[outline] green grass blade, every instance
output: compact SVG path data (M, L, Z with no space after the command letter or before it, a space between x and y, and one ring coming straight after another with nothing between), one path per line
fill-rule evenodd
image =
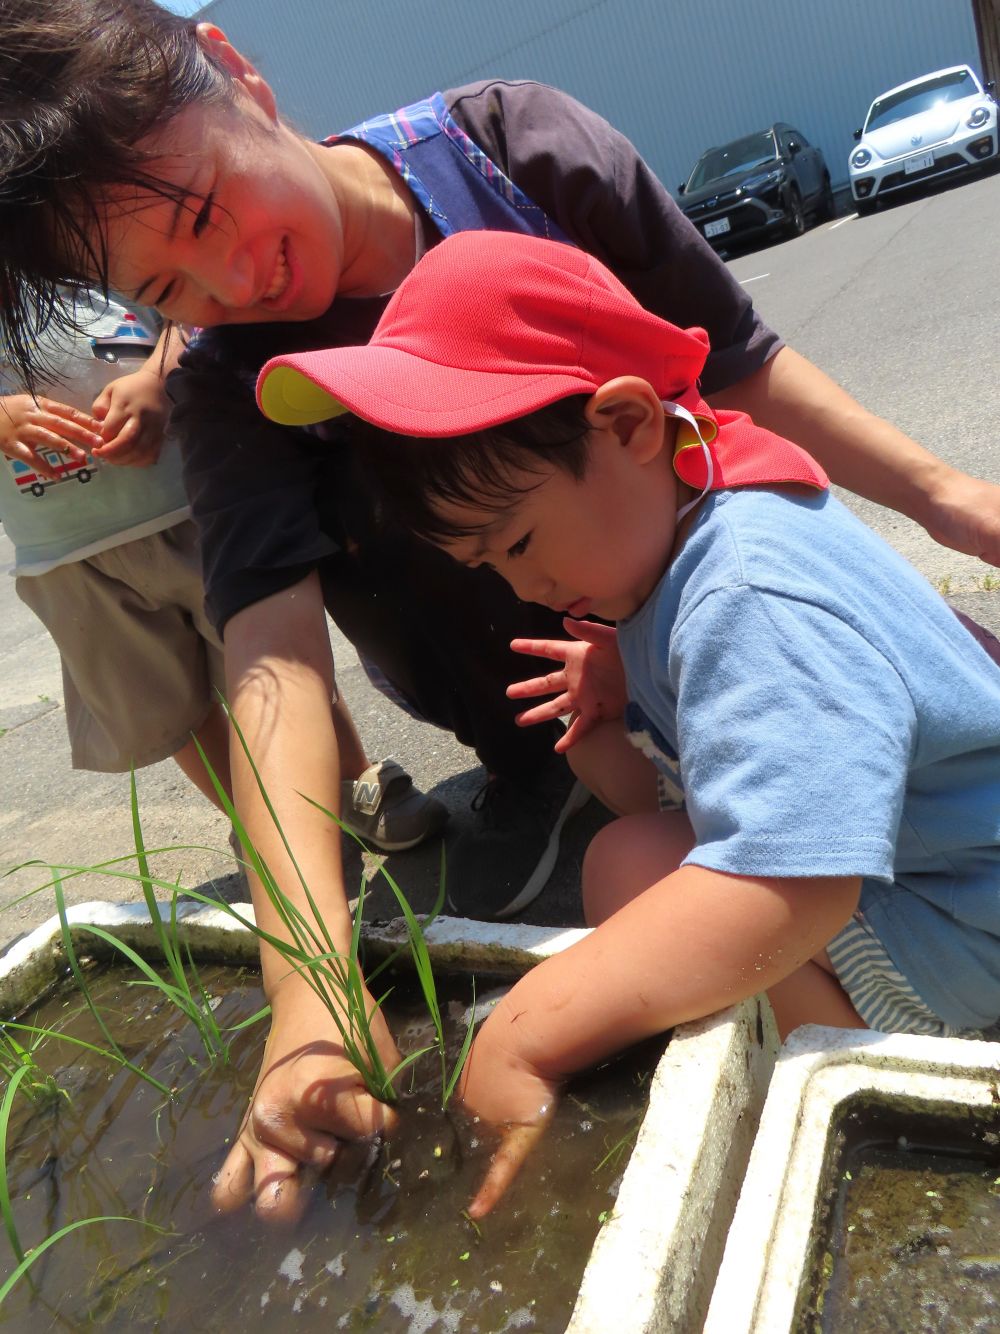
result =
M19 1262L23 1263L25 1258L16 1227L10 1198L6 1154L8 1126L14 1098L19 1084L29 1073L30 1067L23 1066L15 1072L8 1084L0 1108L0 1212L11 1248Z
M153 889L139 813L135 771L133 766L130 772L130 805L133 836L138 874L143 896L159 946L166 962L171 971L176 974L176 959L163 924Z
M476 1020L475 1009L475 980L473 977L473 996L469 1019L464 1039L451 1074L445 1083L443 1091L442 1108L446 1108L460 1077L466 1063L473 1040Z
M76 1221L65 1226L44 1240L25 1257L0 1288L0 1305L5 1300L16 1283L35 1261L54 1244L77 1229L91 1224L115 1222L119 1221L134 1223L151 1229L161 1234L167 1234L169 1230L146 1220L124 1216L100 1216Z
M7 1026L15 1027L19 1030L37 1035L39 1040L50 1039L68 1044L90 1052L136 1073L142 1074L118 1051L110 1050L58 1030L34 1026L14 1021L6 1021ZM144 1078L163 1095L169 1097L171 1092L169 1088L148 1074Z
M265 1005L254 1014L243 1020L233 1025L226 1027L225 1032L229 1034L235 1034L249 1028L265 1019L270 1017L271 1013L271 1009L270 1005Z

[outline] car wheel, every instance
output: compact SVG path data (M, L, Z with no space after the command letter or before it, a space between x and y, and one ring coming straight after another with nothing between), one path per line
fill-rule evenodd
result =
M805 213L802 203L801 196L797 188L793 186L789 191L786 204L788 215L787 231L789 236L794 237L801 236L806 230L807 226Z
M825 175L816 210L816 217L818 221L826 221L832 219L835 213L835 201L829 176Z

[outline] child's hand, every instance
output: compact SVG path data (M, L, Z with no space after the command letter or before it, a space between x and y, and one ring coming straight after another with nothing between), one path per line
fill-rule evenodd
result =
M146 467L156 463L162 446L164 432L169 417L170 405L158 365L148 368L148 363L140 369L113 381L96 398L92 407L93 414L102 424L102 440L92 454L103 461L120 466ZM151 360L157 360L155 353Z
M514 639L510 646L515 652L561 661L564 669L510 685L506 691L508 698L521 699L557 692L556 697L519 714L516 721L523 726L549 721L567 714L573 715L566 731L555 745L555 752L564 753L602 721L623 715L627 702L625 676L618 650L616 629L594 622L579 621L566 617L563 626L575 638L569 641Z
M74 464L83 464L88 451L94 454L103 443L100 422L83 411L47 398L33 399L28 393L0 397L0 452L10 458L28 464L42 477L54 481L58 476L56 469L40 452L43 448L57 451Z
M310 1194L301 1169L307 1166L319 1172L332 1165L342 1140L364 1139L392 1129L397 1114L368 1093L358 1072L344 1055L341 1036L328 1012L304 981L292 975L272 997L272 1024L254 1093L236 1141L215 1180L211 1199L216 1209L227 1214L253 1201L257 1215L269 1221L294 1224L306 1208ZM384 1064L392 1070L400 1056L384 1019L378 1014L371 1020Z
M503 1016L493 1012L474 1041L462 1077L458 1094L466 1112L499 1130L502 1139L494 1153L485 1177L467 1209L470 1218L478 1219L490 1212L509 1188L529 1154L541 1137L556 1108L560 1089L559 1083L539 1073L511 1047L511 1028Z

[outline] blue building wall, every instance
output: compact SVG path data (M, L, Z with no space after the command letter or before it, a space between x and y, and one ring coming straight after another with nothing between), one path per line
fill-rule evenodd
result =
M199 16L218 24L272 83L285 116L315 138L442 88L491 76L538 79L566 89L604 115L629 136L672 190L705 148L782 119L793 124L825 151L835 185L844 182L852 135L874 97L888 87L951 63L979 64L971 0L506 0L502 5L470 0L440 0L432 7L409 0L212 0Z

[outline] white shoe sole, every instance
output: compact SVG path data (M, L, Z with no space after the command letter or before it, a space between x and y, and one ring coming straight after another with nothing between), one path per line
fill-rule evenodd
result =
M516 898L501 911L495 913L496 920L505 920L525 908L539 896L550 878L557 862L562 829L567 821L587 804L593 794L580 780L576 780L553 825L544 851L533 872Z

